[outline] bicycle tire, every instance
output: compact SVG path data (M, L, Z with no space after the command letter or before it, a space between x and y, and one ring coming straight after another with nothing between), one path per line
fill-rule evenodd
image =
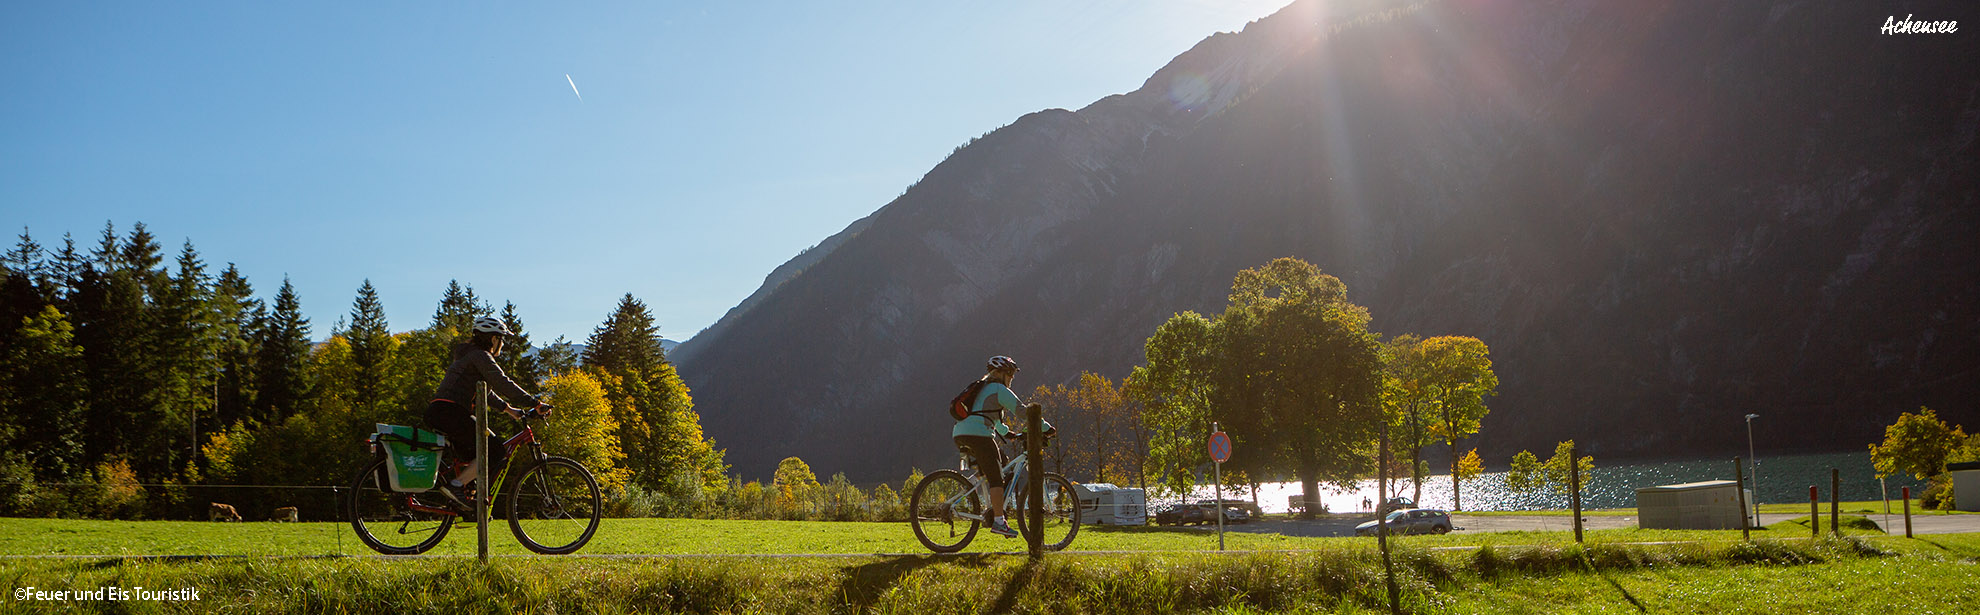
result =
M509 492L504 497L504 510L513 534L524 547L539 554L555 555L572 553L582 548L594 535L601 522L602 498L594 475L580 463L564 457L549 457L525 470L508 483ZM529 521L529 529L525 528L525 520Z
M443 540L457 519L454 515L444 515L413 510L405 503L413 495L382 490L385 459L379 459L368 465L356 475L344 503L346 516L361 542L373 550L385 555L412 555L428 551ZM426 536L410 544L390 544L375 533L372 525L383 531L394 524L398 524L395 534L403 536L422 534ZM413 532L406 531L417 526Z
M1049 551L1063 550L1075 539L1081 523L1082 515L1077 492L1071 482L1061 475L1047 472L1042 476L1045 499L1047 506L1043 516L1044 524L1043 549ZM1020 490L1016 509L1011 516L1017 523L1021 536L1029 536L1025 532L1028 527L1029 517L1026 491ZM1063 537L1054 537L1060 531L1065 531Z
M925 476L915 487L910 499L909 522L918 540L926 547L935 553L953 553L965 549L980 529L980 521L960 518L954 515L955 509L947 502L959 493L969 493L961 501L964 511L980 516L984 513L981 499L964 475L954 470L939 470ZM951 542L942 542L937 540L945 536ZM958 530L959 523L964 526Z

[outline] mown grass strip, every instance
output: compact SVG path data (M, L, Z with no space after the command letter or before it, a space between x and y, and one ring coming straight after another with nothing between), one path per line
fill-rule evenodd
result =
M0 561L0 572L17 587L194 587L203 591L200 603L64 603L83 612L175 613L220 611L250 613L386 612L407 613L514 612L555 613L963 613L1374 612L1382 609L1381 565L1370 544L1341 542L1327 548L1295 553L1204 554L1052 555L1039 562L1004 555L800 558L504 558L483 566L468 559L385 560L369 558ZM1637 608L1736 602L1755 588L1714 580L1742 576L1830 587L1815 595L1830 604L1909 608L1927 604L1943 613L1980 607L1980 596L1908 593L1971 584L1980 537L1956 534L1935 545L1901 539L1837 539L1653 545L1594 544L1480 548L1464 552L1441 552L1405 545L1395 557L1411 613L1540 612L1535 605L1558 606L1553 612L1637 612ZM1713 595L1697 595L1665 586L1668 580L1713 587ZM8 600L1 611L40 611L51 605ZM1880 571L1900 575L1866 585L1862 574ZM1765 612L1722 607L1707 612ZM1520 590L1540 597L1522 603Z

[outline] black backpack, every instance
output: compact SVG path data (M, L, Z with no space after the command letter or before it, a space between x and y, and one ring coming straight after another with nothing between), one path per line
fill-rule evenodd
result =
M949 409L949 413L953 420L960 421L967 419L973 414L978 414L971 411L971 407L987 381L981 380L972 382L965 390L952 399Z

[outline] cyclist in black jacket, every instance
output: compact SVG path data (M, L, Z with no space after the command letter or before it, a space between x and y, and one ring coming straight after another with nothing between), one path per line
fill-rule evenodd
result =
M483 465L475 456L474 436L486 437L493 464L486 467L500 468L505 460L504 441L485 426L476 427L474 415L470 408L477 382L487 382L490 408L501 410L520 420L521 412L503 400L513 400L525 407L533 407L546 416L551 407L526 392L505 374L493 358L502 352L503 341L511 334L502 321L491 317L480 317L471 324L473 335L470 341L456 345L452 352L453 360L426 411L425 421L428 426L447 436L450 448L456 457L472 462L449 483L450 494L462 500L461 488L476 477Z

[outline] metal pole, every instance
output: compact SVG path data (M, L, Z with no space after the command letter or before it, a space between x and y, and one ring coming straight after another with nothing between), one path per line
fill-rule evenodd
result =
M478 558L484 565L488 560L488 523L489 517L487 503L489 490L487 477L496 470L489 461L488 439L483 432L487 429L488 419L487 386L485 382L477 382L474 404L477 420L472 436L475 440L476 460L480 470L475 479L476 493L474 505L477 524Z
M1042 407L1035 403L1026 406L1026 465L1028 470L1025 488L1027 493L1025 510L1021 513L1026 515L1029 523L1026 539L1029 544L1029 554L1032 559L1042 558L1043 523L1042 506L1043 495L1042 434Z
M1745 511L1748 510L1745 494L1745 482L1744 467L1739 458L1735 456L1736 485L1743 513L1741 523L1742 535L1744 540L1750 541L1750 524L1745 517Z
M1580 496L1579 467L1574 448L1571 444L1568 451L1568 457L1572 512L1573 518L1573 527L1576 543L1583 543L1583 530L1581 502Z
M1752 480L1754 497L1752 498L1753 520L1757 523L1760 501L1759 502L1760 491L1758 485L1757 452L1755 452L1751 421L1759 416L1756 414L1745 415L1749 441L1749 458L1752 465Z
M1214 507L1217 517L1219 551L1225 550L1225 538L1224 533L1225 529L1224 508L1222 504L1221 487L1221 463L1213 459L1216 475L1215 489L1216 503ZM1213 422L1212 433L1220 431L1219 423Z

